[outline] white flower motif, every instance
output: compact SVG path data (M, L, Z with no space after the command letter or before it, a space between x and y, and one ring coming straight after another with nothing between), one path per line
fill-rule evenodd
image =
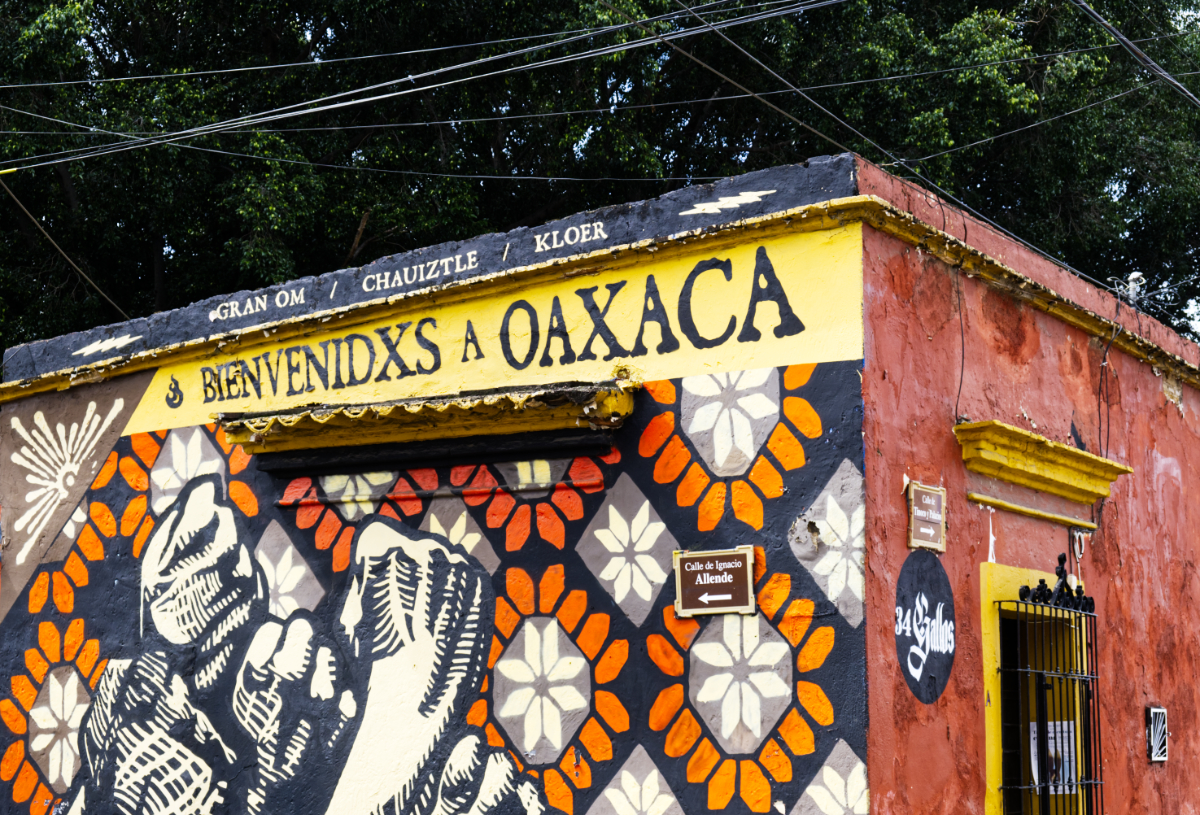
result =
M649 552L667 527L660 521L650 522L650 504L648 500L643 502L630 525L613 504L609 504L609 523L607 528L597 528L594 535L613 556L600 574L599 579L614 581L615 600L619 603L624 601L631 587L642 600L652 600L652 583L661 585L666 582L668 575Z
M302 562L296 563L294 546L285 546L277 562L273 562L261 546L256 552L256 559L264 571L269 593L269 612L281 619L286 619L301 606L291 594L309 571L307 565Z
M559 655L560 632L557 619L551 618L540 633L532 619L524 624L525 646L524 659L513 657L500 660L495 667L500 673L519 686L507 696L498 714L501 719L523 717L523 748L527 753L533 751L543 735L557 751L561 749L563 741L562 713L586 708L588 703L573 682L585 668L586 660L580 655Z
M805 792L825 815L868 815L869 803L865 766L861 761L857 761L844 779L832 766L824 766L820 775L820 785L815 778Z
M218 472L221 467L221 461L212 451L200 428L195 428L185 442L186 431L180 430L173 431L168 438L168 448L158 461L156 466L151 472L151 479L157 489L153 501L153 510L160 515L170 504L189 481L200 476Z
M864 597L864 586L865 506L860 505L849 518L830 495L827 500L826 518L816 523L822 540L828 551L812 569L816 574L826 577L828 581L828 596L835 601L847 586L860 602Z
M718 475L737 475L743 472L754 458L762 441L755 425L769 429L780 411L777 396L769 386L776 369L764 368L738 372L709 374L684 378L681 383L684 390L702 402L701 406L691 411L686 431L689 436L711 434L711 466Z
M785 641L760 641L760 614L751 616L725 615L723 621L723 642L717 641L696 643L692 649L693 655L707 665L730 670L709 675L695 699L700 704L720 705L721 737L728 740L740 722L757 738L762 736L762 698L776 698L788 696L791 690L774 668L789 657L790 649Z
M447 538L451 543L463 546L466 551L473 553L476 546L482 539L482 534L478 532L467 532L468 518L467 512L463 510L448 532L436 515L431 513L429 517L429 531Z
M35 705L30 713L34 726L29 747L34 754L45 753L46 759L43 768L52 786L61 792L70 785L77 769L78 751L78 729L88 709L90 700L80 681L78 673L72 668L54 670L48 675L45 692L39 695L40 704Z
M370 472L351 475L334 475L322 477L321 484L326 494L332 499L340 502L337 508L348 522L376 511L376 499L380 498L396 477L396 473L386 472Z
M668 792L660 792L663 785L658 770L651 770L640 785L632 773L627 770L622 770L620 778L621 789L610 786L604 793L618 815L662 815L676 799Z
M33 415L33 427L26 429L18 415L11 419L11 427L25 443L10 457L12 462L28 470L24 480L34 487L23 497L29 508L14 522L13 531L29 534L16 555L16 564L23 564L37 539L74 486L84 464L91 456L100 440L124 406L124 399L116 399L103 420L97 411L95 402L90 402L81 423L71 423L69 431L61 421L52 430L41 410Z

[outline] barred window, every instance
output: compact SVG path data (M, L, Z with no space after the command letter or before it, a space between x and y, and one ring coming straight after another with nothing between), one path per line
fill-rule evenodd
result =
M1097 694L1096 653L1096 617L1089 599L1062 588L1052 592L1044 582L1031 593L1022 586L1022 600L998 602L1000 645L1000 661L1003 812L1007 815L1098 815L1103 812L1101 741Z

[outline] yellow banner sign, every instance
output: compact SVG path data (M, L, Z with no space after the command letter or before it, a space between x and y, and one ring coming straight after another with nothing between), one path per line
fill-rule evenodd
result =
M701 245L696 252L553 281L540 280L523 287L506 286L483 297L449 291L434 303L398 304L395 314L356 326L243 348L232 353L160 367L126 429L125 434L208 423L218 413L280 412L312 405L370 404L401 399L572 381L602 381L618 375L648 380L797 363L860 359L863 353L861 224L835 230L782 235L718 250Z

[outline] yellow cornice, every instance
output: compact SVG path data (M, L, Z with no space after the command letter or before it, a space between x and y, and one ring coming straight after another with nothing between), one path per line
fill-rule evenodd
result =
M480 395L460 395L441 398L413 399L385 404L329 407L257 416L221 416L218 420L229 442L242 445L247 452L259 453L391 443L580 428L598 429L619 427L632 412L635 383L619 382L585 391L581 387L529 389Z
M1152 366L1179 381L1200 389L1200 368L1039 283L876 196L851 196L733 222L714 229L701 229L551 260L417 293L403 294L304 316L59 371L29 379L0 384L0 404L40 392L59 390L159 366L165 362L200 358L237 348L366 322L402 303L406 305L491 295L534 280L580 276L635 263L660 253L671 254L701 242L715 250L746 238L749 232L754 240L783 232L808 232L838 228L858 221L917 247L966 274L1091 335L1112 341L1113 347Z
M953 430L962 448L963 460L967 469L985 476L1056 495L1081 504L1090 504L1099 499L1109 496L1111 484L1119 475L1133 473L1130 467L1048 439L1040 435L993 420L956 425Z

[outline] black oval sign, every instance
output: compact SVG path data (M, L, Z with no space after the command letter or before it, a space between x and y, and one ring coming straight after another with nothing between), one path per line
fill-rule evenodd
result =
M896 649L901 671L910 689L921 702L931 704L939 698L947 684L953 667L955 647L955 615L953 594L949 579L937 556L930 551L916 550L909 555L901 570L897 586L895 616Z

